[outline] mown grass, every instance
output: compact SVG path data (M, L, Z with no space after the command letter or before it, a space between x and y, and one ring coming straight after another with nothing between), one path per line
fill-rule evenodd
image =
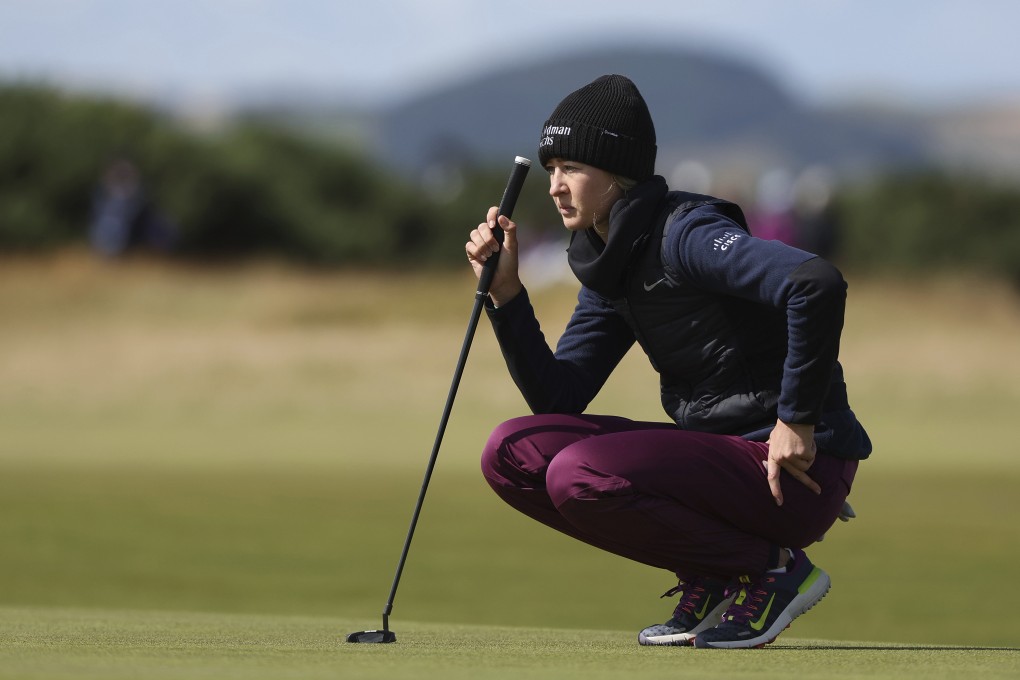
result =
M297 614L360 616L360 628L377 627L420 478L420 470L401 474L264 471L87 470L75 465L69 469L7 468L0 484L0 539L6 547L1 569L5 604ZM1017 597L1006 588L994 598L985 595L989 580L1008 579L1015 570L1015 529L1017 476L977 475L954 478L928 473L863 478L856 499L862 518L833 528L828 539L811 552L833 577L834 589L818 608L795 625L794 634L847 640L870 639L919 643L1009 645L1016 641L1017 621L1003 614ZM470 475L444 470L436 475L397 600L394 618L452 623L636 630L667 614L672 605L656 597L671 585L668 575L576 545L507 511ZM946 611L956 611L966 624L947 628L941 623ZM944 510L937 501L945 497L954 501Z
M348 645L335 633L351 628L352 620L330 617L299 617L130 611L0 608L5 643L0 650L0 677L57 680L65 678L107 680L144 677L148 679L202 678L258 680L262 678L472 678L495 679L528 677L565 679L638 677L815 678L957 678L966 673L984 678L1015 678L1019 652L1009 649L860 642L846 643L786 637L766 649L738 652L639 647L618 631L402 623L396 645Z
M108 266L75 254L44 260L0 262L0 584L0 677L231 677L261 669L269 676L307 677L349 669L353 677L403 677L420 667L446 677L550 670L550 677L602 676L631 664L658 663L648 672L753 673L779 675L795 653L801 675L826 663L838 677L907 677L972 667L1005 676L1017 669L1013 653L946 650L892 650L893 644L1013 648L1020 639L1019 596L1012 584L1020 551L1020 465L1012 430L1020 400L1020 364L1011 358L1020 334L1020 306L1014 292L985 282L955 280L903 283L853 280L842 352L854 406L876 441L876 454L862 468L852 498L860 519L836 526L811 554L834 577L831 595L780 639L798 641L795 651L743 660L643 654L633 643L634 631L669 612L657 595L671 585L666 575L566 540L503 507L476 474L477 450L494 423L525 411L482 320L397 600L393 621L404 650L353 650L335 641L348 630L377 627L462 338L474 290L468 275L297 272L271 265L215 270L137 262ZM641 355L631 354L591 410L660 420L655 380ZM533 293L551 342L569 313L574 293L567 287ZM804 649L879 640L874 650Z

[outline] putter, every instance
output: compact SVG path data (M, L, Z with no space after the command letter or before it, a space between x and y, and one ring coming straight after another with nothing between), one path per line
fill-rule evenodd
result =
M441 418L437 434L410 524L398 562L395 574L382 615L383 626L381 630L369 630L350 633L345 640L351 643L391 643L396 641L396 634L389 629L389 616L392 612L396 593L428 487L437 459L439 451L479 318L493 278L501 251L497 251L487 259L480 274L472 311L452 382ZM510 218L531 164L530 160L517 156L498 209L498 214ZM504 232L498 228L493 232L499 242L503 244Z

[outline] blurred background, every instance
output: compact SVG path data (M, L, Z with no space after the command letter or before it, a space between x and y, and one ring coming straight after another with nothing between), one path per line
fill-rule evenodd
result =
M971 269L1020 279L1020 249L1016 187L1020 174L1020 51L1008 31L1018 10L1009 2L989 0L976 8L957 0L918 4L901 0L873 8L846 2L641 3L624 11L613 3L591 2L583 10L534 2L498 7L465 2L348 4L235 0L138 3L93 0L82 2L5 2L0 5L0 125L0 249L26 253L85 243L106 257L138 248L160 253L235 258L264 252L314 264L457 262L463 228L476 220L479 196L500 186L513 155L535 155L539 126L566 93L604 73L624 72L637 82L654 114L659 140L658 170L675 186L740 200L760 235L790 240L859 269ZM562 240L536 171L521 214L531 234Z
M851 1L751 0L550 3L386 0L350 4L312 0L0 0L0 545L0 606L101 607L338 614L371 622L383 602L442 405L474 289L462 258L467 233L499 198L514 155L536 158L540 125L565 94L607 72L631 76L648 101L658 133L658 171L675 187L740 201L755 233L825 255L844 269L851 291L842 353L852 402L877 444L853 498L861 516L818 548L843 595L813 615L803 634L858 639L1016 644L1015 587L994 598L976 585L1016 574L1019 465L1012 424L1020 403L1020 297L1020 5L1005 0ZM493 500L476 473L476 453L493 424L524 411L483 322L398 605L415 619L637 629L667 613L655 597L672 584L661 576L543 533ZM548 199L543 171L535 167L517 209L526 277L552 342L567 317L576 291L565 268L565 239ZM641 356L631 357L591 410L662 420L655 379ZM944 606L964 619L940 625ZM474 607L483 589L494 606Z

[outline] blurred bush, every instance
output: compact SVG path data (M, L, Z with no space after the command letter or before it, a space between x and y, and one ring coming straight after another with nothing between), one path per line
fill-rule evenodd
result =
M129 159L145 184L145 210L156 210L175 231L175 253L203 257L239 257L268 252L304 262L327 265L446 264L463 262L463 243L488 206L498 202L509 168L445 168L418 186L389 173L364 155L266 122L240 121L216 134L200 133L156 112L117 100L69 95L42 86L0 85L0 250L43 250L87 240L98 187L117 159ZM925 272L948 269L974 270L1020 282L1020 188L971 176L917 172L878 178L861 185L838 188L830 217L838 229L836 250L825 254L859 271ZM528 237L563 236L548 199L543 171L532 170L514 218L528 227Z
M127 161L136 168L146 188L146 204L159 211L176 230L175 252L202 257L239 257L259 253L273 253L318 264L461 261L467 233L478 220L478 205L459 201L435 206L423 192L352 152L257 123L240 123L219 134L200 134L147 109L115 100L68 95L36 86L0 87L0 249L26 252L86 241L94 202L104 174L115 164ZM496 174L479 170L470 174L462 193L490 187Z
M77 237L90 210L91 192L104 161L113 151L143 141L152 145L169 131L149 114L123 105L84 99L70 100L40 88L0 88L0 245L10 248L38 248L56 245Z
M965 271L1010 280L1020 286L1020 187L1001 181L985 179L975 175L952 175L931 171L886 176L852 188L845 188L838 196L835 208L841 232L840 259L859 270L917 274L944 271Z

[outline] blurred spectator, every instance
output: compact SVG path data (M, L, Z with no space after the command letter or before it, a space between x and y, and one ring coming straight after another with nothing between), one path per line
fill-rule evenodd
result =
M158 212L145 191L139 170L133 162L125 158L118 158L107 167L94 194L92 216L89 232L90 243L97 252L106 257L114 257L122 255L132 248L140 246L160 252L170 252L176 243L176 228L171 222Z
M755 202L747 216L750 232L756 237L767 240L777 240L795 247L800 247L797 225L793 209L791 180L788 173L780 168L767 171L759 178Z
M713 178L711 170L702 162L695 160L686 160L677 164L668 178L668 182L671 187L676 187L684 191L702 194L711 194Z
M799 234L800 248L830 260L837 255L838 243L838 230L832 207L833 187L834 181L830 172L824 167L812 166L801 172L793 186L793 203Z
M526 244L522 243L519 258L519 266L523 276L527 276L529 287L536 290L560 284L576 282L576 278L569 266L565 253L569 244L569 239L551 230L542 230Z

